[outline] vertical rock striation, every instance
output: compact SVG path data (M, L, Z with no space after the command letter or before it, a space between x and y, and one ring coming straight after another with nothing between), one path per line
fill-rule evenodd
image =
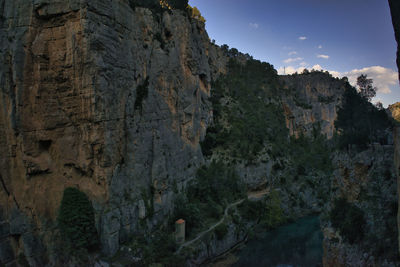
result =
M221 71L221 53L210 43L203 24L188 17L185 12L176 10L154 13L149 9L136 7L128 1L100 0L96 1L76 0L63 1L51 0L0 0L0 54L2 58L0 68L0 173L1 179L0 204L2 211L0 256L3 263L10 263L20 254L24 254L31 265L41 265L45 247L36 244L48 243L50 225L56 217L63 190L69 186L78 187L90 197L96 210L97 227L101 237L103 251L110 256L116 252L120 243L138 229L139 217L148 218L148 225L159 224L172 207L173 185L181 187L194 176L195 170L203 161L199 140L203 137L211 116L209 100L211 78ZM34 237L40 232L43 239Z
M283 105L286 121L286 125L290 132L290 134L298 137L301 133L310 135L315 127L320 128L321 132L326 135L328 139L332 138L335 130L334 124L337 114L337 106L341 103L341 99L346 87L346 81L337 79L326 73L320 72L313 72L300 75L297 74L293 75L281 76L281 80L285 82L285 89L289 90L289 94L283 97Z

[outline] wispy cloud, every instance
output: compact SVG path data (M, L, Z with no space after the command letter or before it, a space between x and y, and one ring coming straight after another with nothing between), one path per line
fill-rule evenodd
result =
M320 45L319 44L318 49L322 49L323 47L324 46Z
M289 63L293 63L294 62L303 60L303 58L299 57L295 58L289 58L283 61L283 62L288 64Z
M328 59L331 57L328 55L319 54L318 53L317 58Z
M296 51L292 51L288 53L288 56L296 55L298 53Z
M300 36L298 39L302 41L306 40L308 38L305 36Z
M257 23L249 23L249 27L253 29L258 29L259 28L259 24Z

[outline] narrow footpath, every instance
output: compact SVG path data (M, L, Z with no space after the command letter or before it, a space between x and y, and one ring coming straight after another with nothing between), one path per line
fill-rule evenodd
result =
M206 230L200 233L193 239L184 243L180 246L176 252L176 254L179 254L182 248L189 246L197 241L203 237L204 235L213 230L219 225L224 222L224 221L228 215L229 209L238 205L244 202L245 198L232 203L225 208L224 212L224 216L216 223L211 226ZM269 188L266 189L261 191L253 192L249 192L247 198L250 199L254 200L258 200L262 198L269 193Z

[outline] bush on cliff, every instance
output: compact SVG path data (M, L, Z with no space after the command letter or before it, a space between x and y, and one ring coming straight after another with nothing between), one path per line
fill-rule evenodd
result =
M340 234L349 242L352 244L358 242L362 240L364 236L364 228L366 223L364 213L360 208L353 204L348 202L347 200L343 198L335 199L333 208L330 213L330 219L333 227L339 230Z
M60 232L63 239L71 249L76 251L95 248L98 244L98 235L95 226L94 215L94 211L91 203L86 195L86 194L75 188L65 188L57 220Z

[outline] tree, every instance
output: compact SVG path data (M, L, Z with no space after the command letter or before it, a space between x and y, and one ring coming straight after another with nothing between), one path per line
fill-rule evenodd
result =
M64 191L64 192L57 221L62 237L72 249L78 251L84 249L88 249L96 247L98 243L98 235L95 227L94 212L92 205L86 195L86 194L75 188L68 187Z
M374 87L372 86L373 82L373 80L367 78L367 75L361 74L357 79L357 84L359 88L360 92L360 95L369 101L371 101L372 98L376 96L376 87Z
M184 10L188 7L188 0L170 0L168 1L171 7L175 9L179 9Z

